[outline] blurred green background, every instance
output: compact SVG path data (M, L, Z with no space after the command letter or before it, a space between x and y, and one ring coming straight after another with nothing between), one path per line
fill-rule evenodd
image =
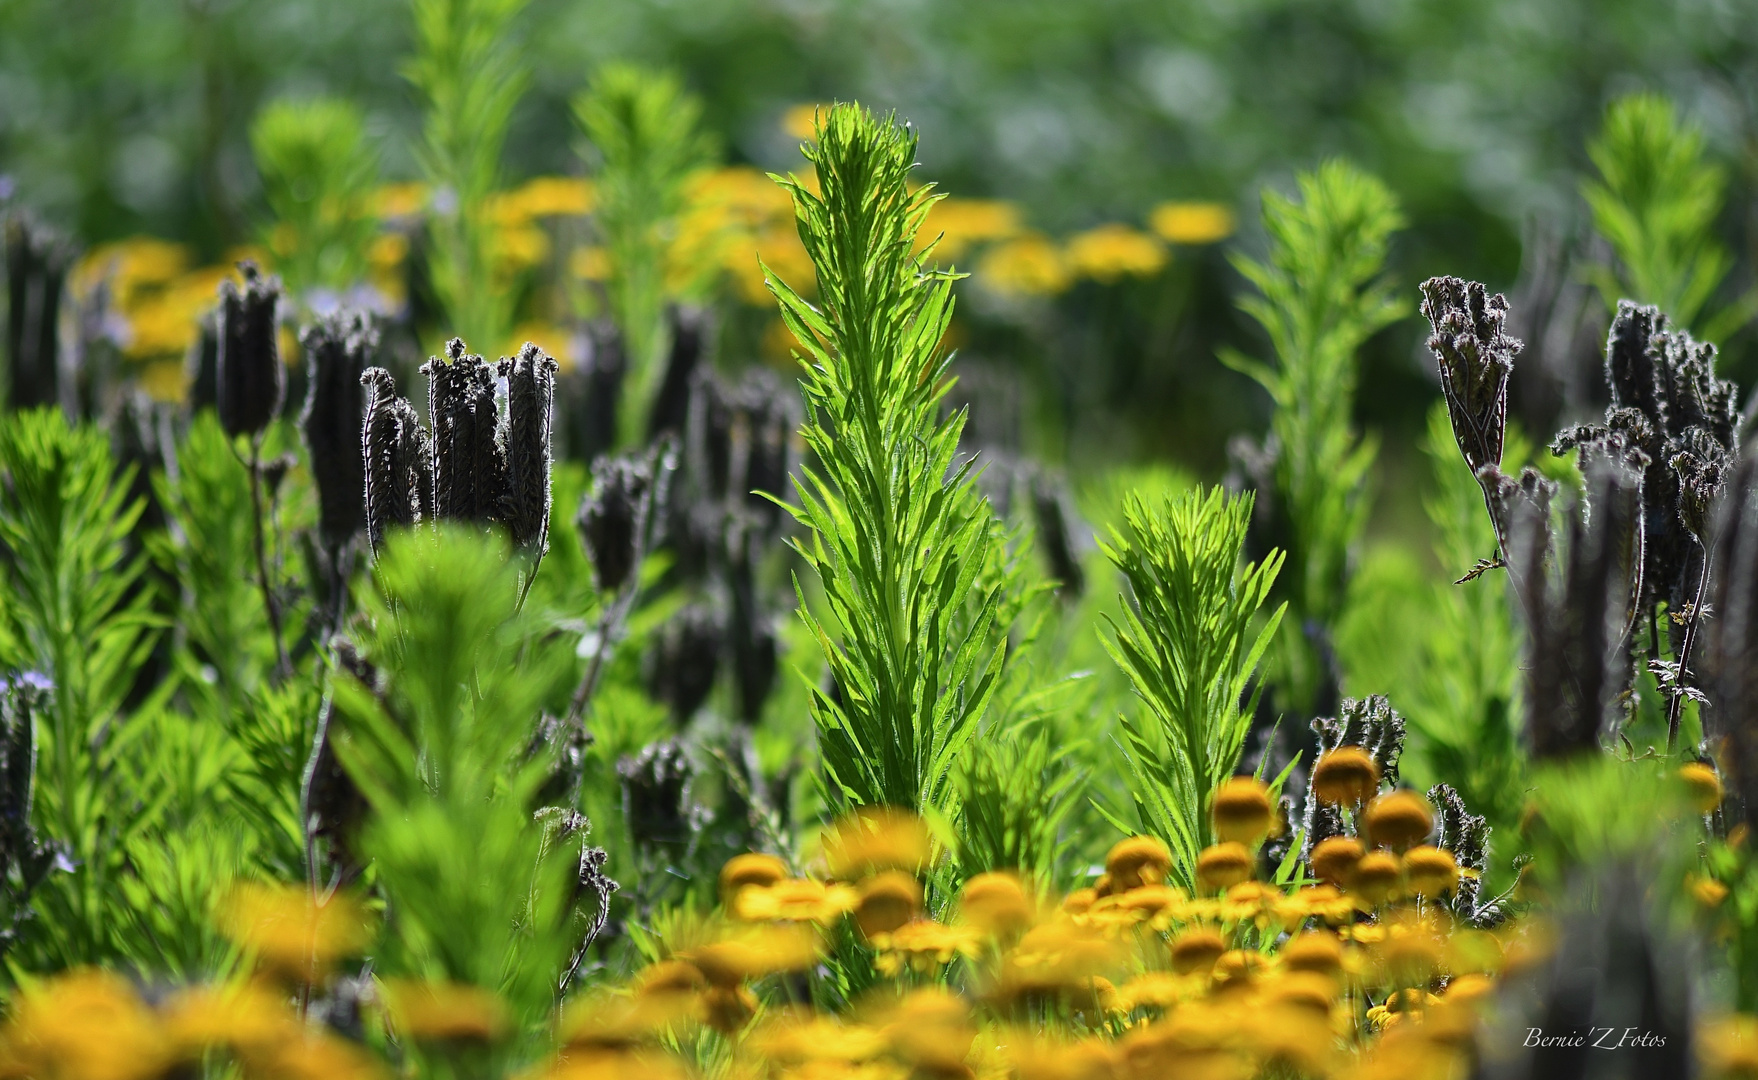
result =
M1386 180L1410 219L1390 259L1412 315L1375 337L1365 353L1357 420L1385 440L1380 491L1396 491L1419 472L1413 447L1436 389L1415 309L1415 283L1436 272L1477 278L1509 293L1529 348L1526 379L1515 388L1515 412L1534 429L1593 407L1593 326L1556 326L1544 298L1585 287L1572 267L1595 254L1579 184L1592 172L1584 148L1609 101L1634 89L1665 92L1703 131L1731 180L1720 229L1738 264L1723 290L1730 297L1750 288L1758 227L1758 5L1746 0L1479 0L1466 4L1428 0L1088 0L868 0L535 0L517 22L534 80L512 123L505 179L583 172L569 99L607 58L674 67L702 100L726 161L786 170L799 162L781 117L799 103L852 98L897 112L921 128L923 173L957 195L1017 200L1034 226L1060 234L1116 219L1139 221L1165 199L1212 200L1233 206L1242 231L1225 245L1178 248L1165 271L1113 285L1083 283L1027 317L965 303L963 354L1018 369L1028 385L1025 450L1079 470L1085 462L1171 458L1211 478L1223 472L1228 435L1263 430L1270 404L1259 388L1215 360L1224 344L1263 356L1266 344L1232 304L1243 283L1224 258L1227 245L1258 253L1257 196L1330 155L1345 155ZM265 211L246 132L259 107L276 97L334 93L360 101L382 143L386 178L416 178L420 105L402 70L413 44L408 6L398 0L98 0L88 3L0 1L0 169L23 202L89 245L139 233L183 240L209 260L252 236ZM1750 330L1723 342L1731 372L1749 386L1754 370ZM1421 518L1412 501L1379 498L1380 530Z

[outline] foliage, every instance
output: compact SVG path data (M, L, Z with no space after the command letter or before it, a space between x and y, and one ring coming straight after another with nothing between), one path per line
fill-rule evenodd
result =
M512 25L528 0L412 0L417 51L404 70L426 103L420 159L434 191L428 223L433 242L431 257L433 285L454 334L470 342L497 343L505 340L512 328L509 283L496 265L497 234L488 204L500 181L502 153L514 109L529 80L528 66L510 39Z
M1618 267L1596 267L1595 281L1609 309L1623 298L1657 306L1679 325L1717 343L1749 321L1758 310L1758 292L1719 312L1709 307L1734 264L1732 257L1713 231L1725 201L1727 170L1706 158L1706 140L1700 128L1680 118L1673 102L1657 94L1644 93L1622 97L1608 106L1600 133L1587 147L1600 178L1583 183L1582 194L1591 209L1596 230L1612 244Z
M998 627L999 582L974 598L976 615L960 628L954 622L985 565L996 525L973 483L974 462L953 466L964 416L939 419L948 361L940 346L951 317L951 274L928 269L912 245L934 198L929 187L910 188L916 138L908 130L855 106L837 106L822 117L807 158L817 170L818 192L790 178L801 238L816 268L818 306L772 274L769 278L787 324L803 347L801 384L807 411L803 434L818 463L795 482L801 505L792 512L810 534L794 546L823 588L825 606L842 631L841 642L802 602L802 614L818 638L839 693L816 692L813 707L832 802L924 809L945 803L949 772L988 704L1004 653L990 645Z
M1293 611L1286 657L1291 705L1305 709L1326 678L1320 657L1300 640L1330 626L1340 613L1352 554L1368 518L1367 483L1377 444L1356 434L1353 421L1361 344L1407 310L1382 274L1390 235L1404 223L1394 197L1382 182L1343 161L1330 161L1298 178L1298 201L1267 190L1263 198L1263 223L1272 247L1267 262L1236 254L1233 265L1259 290L1239 303L1267 332L1276 359L1272 366L1227 353L1227 363L1250 375L1269 392L1275 407L1266 454L1273 460L1268 471L1289 571L1281 589ZM1260 485L1260 499L1272 497Z
M320 98L308 100L280 100L266 106L251 125L251 144L274 221L265 239L277 258L277 268L294 296L299 297L316 288L339 294L358 283L366 272L367 249L378 227L369 200L378 178L378 156L366 133L365 120L358 105L344 99Z
M594 73L591 84L574 102L574 114L600 158L596 173L597 221L611 263L606 285L608 307L625 335L634 370L623 397L623 442L634 443L639 425L645 423L662 373L661 351L664 346L664 305L668 292L667 245L683 203L685 181L708 162L710 145L700 127L702 106L673 73L657 72L626 64L607 64Z
M1172 847L1181 880L1193 881L1197 853L1214 839L1207 815L1213 791L1237 768L1260 690L1252 686L1287 606L1281 604L1260 623L1258 616L1285 561L1277 551L1260 563L1239 567L1252 506L1251 497L1197 489L1152 508L1133 496L1125 505L1125 527L1114 532L1105 552L1128 580L1131 601L1111 628L1115 642L1106 642L1116 663L1128 676L1155 723L1124 718L1132 795L1140 827L1164 838Z

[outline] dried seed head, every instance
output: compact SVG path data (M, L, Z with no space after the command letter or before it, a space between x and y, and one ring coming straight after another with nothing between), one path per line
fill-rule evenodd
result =
M516 358L501 360L497 366L500 377L506 381L508 409L504 443L507 476L504 518L515 544L540 556L546 549L551 507L552 423L557 363L534 344L526 343Z
M363 425L363 455L365 466L365 521L370 545L375 553L381 550L388 530L394 527L409 526L423 519L430 499L423 493L432 480L428 468L428 437L411 402L396 395L394 380L388 371L374 367L364 372L360 379L367 395Z
M666 314L670 325L671 345L664 376L653 403L648 426L650 439L666 432L683 435L688 421L691 387L706 351L711 329L711 317L706 308L672 305Z
M1474 474L1486 465L1500 465L1505 430L1509 381L1514 361L1524 344L1503 331L1509 308L1503 295L1490 295L1482 284L1451 277L1436 277L1422 283L1422 312L1434 330L1427 343L1438 364L1444 394L1458 447Z
M429 414L433 429L434 511L440 519L481 522L499 520L507 488L507 463L495 398L495 369L479 356L468 354L464 341L454 338L447 344L445 361L433 356L420 370L429 377Z
M1221 839L1249 844L1263 838L1269 830L1273 815L1268 788L1254 777L1234 777L1227 780L1216 790L1213 801L1213 816L1216 833Z
M694 768L680 745L672 739L648 745L638 755L622 757L616 768L621 782L625 817L636 844L643 847L687 844L700 825L700 816L690 797L689 789L694 776Z
M1313 848L1310 863L1313 874L1323 880L1342 887L1347 887L1353 875L1355 867L1364 854L1363 846L1357 838L1345 836L1334 836L1322 841Z
M286 371L279 357L277 335L277 311L282 289L278 278L262 276L252 261L238 264L245 283L242 291L229 279L221 282L217 317L216 392L219 419L227 435L260 435L280 410L285 395Z
M723 620L713 609L703 605L692 605L682 611L662 628L650 660L650 685L655 697L671 705L674 721L681 725L694 715L712 690L719 667L726 635Z
M593 467L593 483L579 510L577 523L591 560L599 589L606 592L620 589L634 571L642 532L647 528L652 476L648 462L627 457L599 460Z
M6 359L11 380L7 400L14 409L61 403L62 390L59 384L59 312L66 274L74 254L67 240L25 213L8 214L4 224L5 274L7 285Z
M1460 876L1453 904L1455 913L1473 925L1489 925L1501 919L1501 912L1491 903L1480 910L1478 903L1482 873L1487 869L1490 827L1483 816L1471 814L1457 791L1447 784L1438 784L1429 790L1427 798L1437 811L1437 846L1451 853L1458 867L1467 873Z
M307 358L309 393L300 419L319 496L319 532L328 547L339 550L365 523L365 470L364 443L365 389L361 379L379 344L379 332L368 315L354 310L322 317L304 330L300 340Z
M1236 842L1224 842L1205 848L1198 856L1196 871L1198 882L1211 891L1222 891L1249 879L1254 866L1249 852L1243 845Z
M1371 842L1376 846L1402 851L1425 839L1433 829L1434 817L1432 809L1420 795L1408 790L1398 790L1382 795L1369 804L1362 816L1364 831Z
M1758 456L1748 453L1735 471L1721 504L1711 564L1715 570L1707 598L1714 617L1707 620L1703 666L1714 709L1705 710L1706 735L1722 740L1725 766L1735 799L1729 809L1730 818L1742 809L1747 828L1758 828Z

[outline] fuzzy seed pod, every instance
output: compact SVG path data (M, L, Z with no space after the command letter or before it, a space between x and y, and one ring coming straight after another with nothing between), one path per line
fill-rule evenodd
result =
M421 369L429 381L429 415L433 428L432 445L435 515L441 519L480 522L498 520L506 489L507 464L495 399L495 370L479 356L469 354L463 340L454 338L447 345L445 361L433 356Z
M1715 569L1708 601L1716 616L1707 621L1703 665L1713 707L1704 711L1705 735L1721 739L1732 799L1726 812L1731 822L1742 818L1748 829L1758 829L1758 456L1748 452L1731 480L1721 506L1712 563Z
M541 556L546 551L551 507L551 478L552 462L551 433L557 363L534 344L526 343L516 358L501 360L497 366L500 377L506 380L508 409L504 443L507 475L504 517L515 545Z
M713 610L701 605L694 605L683 610L661 630L651 661L650 683L655 697L671 705L674 722L681 726L701 707L712 690L719 667L726 634L722 619Z
M365 520L365 471L364 442L365 390L361 379L379 344L379 334L370 317L361 312L344 312L324 317L305 329L300 338L308 363L308 396L300 419L319 496L319 532L328 548L340 549L363 527Z
M14 409L60 404L59 355L59 313L66 273L71 262L72 251L65 239L23 213L13 213L4 222L4 250L7 290L6 359L11 380L6 401Z
M216 393L219 419L225 432L232 436L261 434L281 409L286 389L286 372L278 354L277 315L282 289L278 278L262 276L254 263L248 261L238 264L245 283L242 291L228 279L220 284L217 316Z
M652 474L646 462L632 458L600 459L593 467L593 484L579 510L577 524L592 562L597 585L601 591L612 592L621 588L634 572L642 532L647 528Z
M588 464L615 449L618 441L618 421L627 367L626 347L621 333L611 320L599 320L590 325L585 336L586 355L582 363L568 377L566 441L569 455Z
M893 932L914 919L921 910L922 890L915 878L904 871L892 870L875 875L862 883L854 916L863 934L870 938L877 934Z
M1036 544L1044 553L1050 574L1058 582L1061 595L1071 598L1081 596L1085 585L1084 571L1075 550L1072 531L1069 527L1061 490L1046 477L1039 475L1033 478L1031 489Z
M1210 891L1223 891L1250 878L1253 868L1253 863L1249 852L1243 845L1236 842L1223 842L1204 849L1198 856L1196 871L1198 882Z
M367 395L362 439L365 468L365 521L370 545L375 553L381 550L388 531L394 527L406 527L426 518L429 503L428 438L410 401L396 395L394 380L387 370L374 367L364 372L360 379Z
M1374 851L1366 854L1356 864L1351 883L1351 890L1371 905L1376 906L1385 902L1395 894L1401 875L1401 868L1397 856L1385 851Z
M648 426L649 439L668 432L682 436L688 421L690 393L694 377L706 352L711 329L710 316L705 308L672 305L667 314L671 337L671 345L664 375L652 405Z
M1451 854L1462 873L1458 881L1452 905L1455 914L1473 926L1486 927L1501 921L1502 911L1492 903L1479 904L1482 875L1488 864L1490 827L1483 816L1471 814L1457 791L1447 784L1437 784L1427 792L1428 801L1436 808L1437 824L1436 845Z
M1412 791L1398 790L1378 797L1363 811L1362 824L1368 839L1377 847L1384 847L1399 851L1406 850L1427 837L1433 829L1434 817L1432 809L1421 796Z
M1124 892L1137 887L1163 883L1171 868L1172 862L1171 853L1163 841L1151 836L1133 836L1118 842L1111 848L1106 860L1106 872L1111 877L1113 891Z
M218 400L217 393L219 336L217 310L209 310L200 317L198 337L191 343L185 362L186 377L188 381L187 404L193 410L209 407L217 408Z
M1310 863L1313 874L1322 880L1346 888L1352 877L1356 865L1364 855L1362 843L1354 837L1332 836L1313 847Z
M633 838L638 846L650 848L660 845L683 846L699 826L698 815L688 793L695 769L678 743L672 739L650 744L637 755L623 757L616 766L622 788L624 812Z
M1474 474L1487 465L1500 465L1507 413L1508 387L1514 360L1525 345L1502 331L1509 309L1504 296L1490 294L1482 284L1449 277L1436 277L1422 283L1422 312L1434 330L1427 343L1439 366L1442 387L1459 450Z
M1216 931L1205 928L1198 928L1185 931L1172 945L1172 959L1174 971L1180 975L1210 970L1227 950L1225 942Z
M1212 812L1216 833L1222 840L1251 844L1263 838L1269 830L1273 815L1268 788L1253 777L1233 777L1224 782L1214 793Z

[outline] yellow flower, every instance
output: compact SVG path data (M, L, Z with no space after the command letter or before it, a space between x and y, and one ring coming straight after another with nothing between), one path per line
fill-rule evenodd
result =
M545 353L556 360L559 368L564 371L573 367L577 360L573 353L571 332L566 327L545 323L530 322L518 325L508 340L502 344L501 356L516 356L526 342L535 344Z
M1750 1015L1732 1015L1706 1022L1699 1028L1698 1053L1707 1080L1753 1080L1758 1077L1758 1018Z
M786 1011L764 1024L749 1037L750 1044L757 1053L779 1066L796 1066L809 1062L828 1062L851 1064L878 1058L889 1050L889 1041L878 1028L868 1024L840 1022L832 1017L814 1014L805 1010Z
M429 195L427 185L415 182L389 184L382 186L374 193L373 202L377 217L384 219L411 218L426 209Z
M734 900L733 914L738 918L750 921L767 921L774 920L816 923L826 925L839 919L854 908L859 898L857 891L847 884L827 883L810 879L788 879L767 887L748 886L740 890Z
M997 200L966 199L949 196L941 199L933 205L917 238L918 249L935 242L934 254L937 259L947 262L957 259L975 245L1009 239L1021 233L1020 209L1014 204Z
M1251 844L1264 837L1270 829L1273 813L1268 787L1254 777L1240 776L1230 778L1217 788L1213 798L1212 813L1217 835L1222 840Z
M907 966L917 970L927 970L950 963L955 955L962 954L973 957L980 955L984 936L974 928L949 926L925 918L908 923L889 933L877 933L871 936L871 941L878 954L875 960L875 968L888 975L895 975Z
M1055 244L1041 234L1027 232L1015 238L996 245L988 250L978 265L978 277L985 285L999 293L1022 296L1045 296L1061 293L1069 287L1072 277L1068 262Z
M503 274L517 274L541 263L547 258L550 248L549 238L542 229L531 225L519 225L500 228L494 233L493 252L497 271Z
M282 974L309 982L339 959L360 952L371 938L359 906L345 894L335 894L323 905L316 904L304 887L255 883L238 885L220 908L219 928L233 941L256 954L261 962Z
M392 1024L400 1035L420 1040L489 1042L503 1035L509 1029L506 1005L492 991L470 984L442 981L387 979L380 984Z
M368 246L367 256L369 264L376 270L391 270L400 267L407 258L410 247L408 236L401 232L391 231L378 234Z
M1175 244L1198 245L1213 243L1230 235L1235 227L1234 216L1230 209L1220 203L1202 202L1166 202L1155 207L1150 215L1150 226L1162 239Z
M581 216L589 214L595 209L596 191L591 181L585 178L563 177L538 177L529 181L509 194L521 205L525 214L534 218L557 216Z
M137 236L95 248L81 259L71 274L70 285L75 295L85 299L100 283L109 282L111 303L119 309L125 309L134 303L141 291L151 291L172 281L185 272L190 261L190 250L184 245L145 236Z
M1036 903L1018 878L1009 873L991 872L976 875L966 881L960 896L960 919L992 936L1011 937L1020 934L1030 927L1036 916Z
M1349 745L1336 748L1320 757L1314 767L1311 784L1313 793L1324 805L1339 806L1353 806L1372 798L1379 782L1379 766L1371 755L1359 746Z
M1166 251L1157 239L1129 226L1114 223L1101 226L1076 235L1068 241L1067 260L1074 272L1105 284L1113 283L1127 276L1145 277L1158 273L1167 261Z
M716 987L731 987L747 979L809 967L818 959L819 945L816 933L809 927L802 925L773 925L762 927L739 928L727 936L680 953L678 958L691 963Z
M1402 851L1423 840L1433 828L1433 811L1424 797L1412 791L1400 790L1389 792L1374 799L1363 812L1362 823L1366 835L1374 845Z
M780 123L781 129L790 136L802 140L811 140L815 134L815 123L820 113L828 113L830 105L826 103L811 102L797 104L788 108L783 114Z
M25 988L14 1001L11 1019L5 1030L4 1045L21 1076L86 1080L141 1080L158 1075L171 1061L173 1047L151 1013L136 997L127 983L115 975L79 968L38 985Z
M1142 973L1124 983L1117 991L1119 1007L1126 1012L1142 1008L1167 1010L1180 1003L1200 996L1207 989L1207 981L1201 974L1195 977L1156 971Z
M1699 814L1711 814L1721 803L1723 794L1720 780L1712 766L1701 762L1690 762L1677 769L1677 775L1688 794L1690 802Z
M246 1057L267 1053L280 1044L301 1037L301 1026L284 995L259 982L253 981L234 985L190 987L171 996L164 1006L164 1030L185 1055L196 1056L210 1047L227 1047Z
M572 274L583 280L595 282L608 281L611 275L611 264L609 252L601 246L592 245L576 248L569 257L569 267Z
M913 814L885 807L868 807L843 817L826 830L822 838L825 858L833 877L844 881L884 870L898 870L913 874L927 867L932 848L932 839L925 823Z
M1224 842L1209 846L1199 854L1196 868L1198 881L1207 889L1217 891L1225 890L1248 879L1252 875L1253 864L1250 852L1241 844L1234 842Z
M276 1044L268 1050L251 1058L245 1076L273 1077L277 1080L377 1080L385 1075L382 1067L354 1044L328 1035L309 1033L300 1038Z
M1687 883L1692 896L1700 906L1706 909L1713 909L1719 906L1729 894L1729 887L1721 882L1706 876L1693 875L1687 878Z
M187 397L189 382L188 372L184 361L176 359L164 359L147 362L139 370L137 381L150 400L163 403L181 402Z
M1106 860L1106 873L1112 880L1111 891L1124 892L1141 886L1162 884L1170 870L1172 862L1171 854L1165 843L1157 838L1148 836L1133 836L1118 842L1108 852Z

